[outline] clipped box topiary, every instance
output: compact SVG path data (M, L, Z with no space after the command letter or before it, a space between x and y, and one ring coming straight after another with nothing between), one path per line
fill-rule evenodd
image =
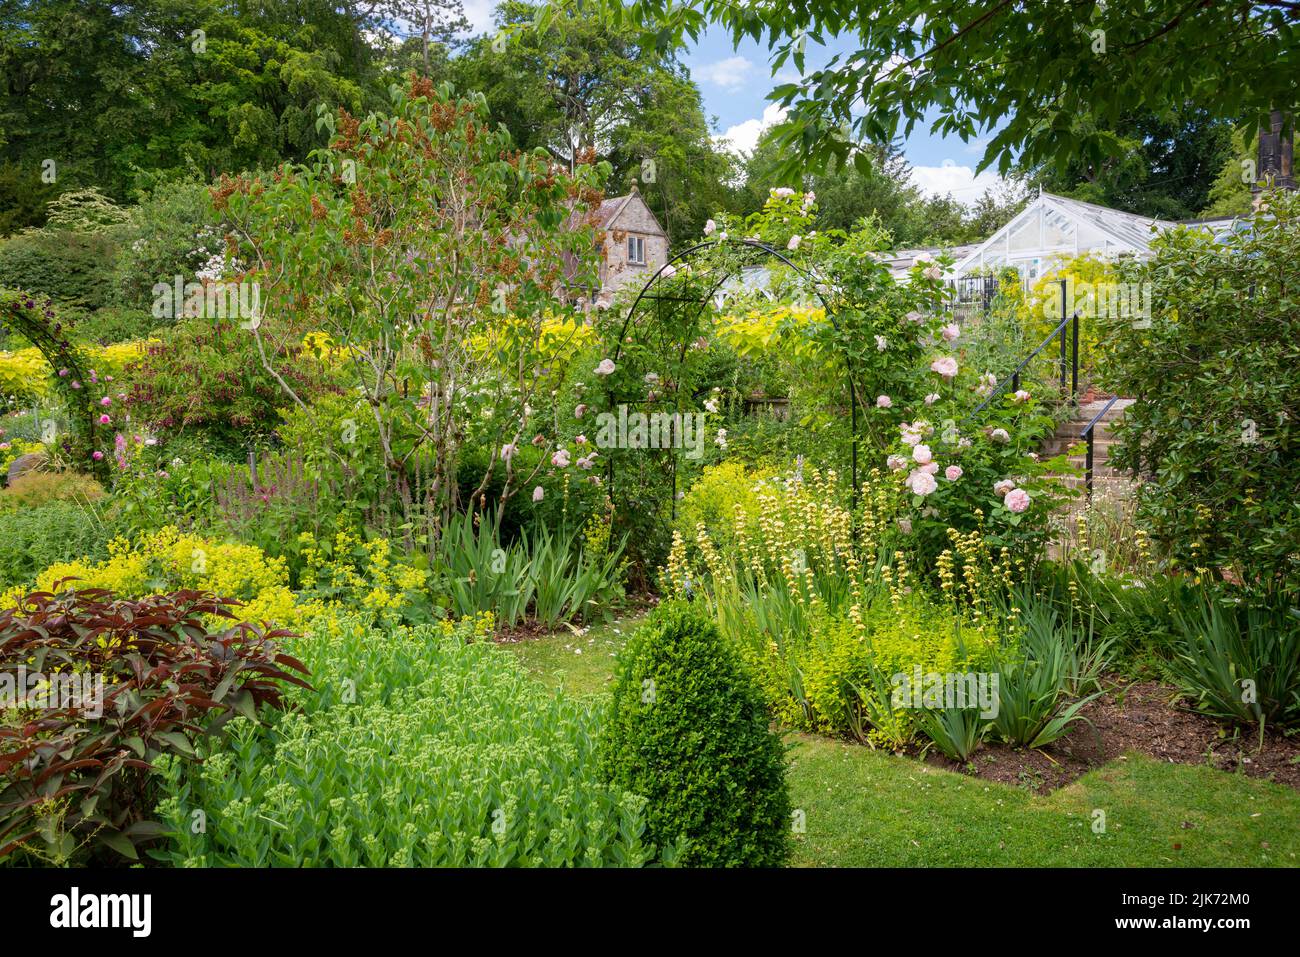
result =
M647 837L662 849L672 844L681 852L680 863L693 866L781 866L788 859L791 810L785 779L785 749L778 735L772 732L761 693L706 613L682 601L661 605L629 641L620 659L613 699L604 728L601 749L601 773L612 784L646 797Z

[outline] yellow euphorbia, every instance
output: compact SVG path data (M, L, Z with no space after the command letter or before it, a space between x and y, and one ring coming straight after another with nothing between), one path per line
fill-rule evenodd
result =
M14 351L0 352L0 394L12 396L22 399L42 398L52 392L55 372L38 348L29 347ZM138 340L103 347L88 345L82 347L94 370L101 375L120 375L128 363L140 356L152 340Z
M65 587L106 589L123 598L184 589L207 591L244 602L235 612L241 619L297 629L321 610L315 603L299 604L289 587L287 569L283 559L269 558L254 545L210 541L168 526L142 538L136 545L121 537L108 544L109 557L98 564L83 560L55 563L36 578L35 590L54 591L61 579L78 579ZM0 606L13 607L28 589L19 586L0 596Z

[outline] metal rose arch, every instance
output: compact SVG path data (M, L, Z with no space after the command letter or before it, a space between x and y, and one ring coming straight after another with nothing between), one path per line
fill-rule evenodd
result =
M706 322L712 307L722 308L727 295L727 286L746 274L764 273L764 266L779 265L789 269L793 280L820 303L833 327L840 328L828 301L828 289L824 281L774 247L760 240L727 238L698 243L674 255L645 282L626 313L611 355L618 373L608 376L606 389L610 410L652 411L682 417L700 408L709 396L691 386L689 370L693 356L708 349L711 325ZM642 448L659 448L663 456L637 456L638 468L654 465L667 472L671 485L671 518L676 519L678 459L687 449L650 445ZM852 493L856 504L858 489L858 412L857 389L852 358L844 356L849 387ZM606 474L612 496L617 478L616 454L607 457ZM641 503L652 507L663 503Z
M101 441L108 430L100 426L91 385L94 380L94 370L90 368L87 358L70 336L67 324L57 319L53 302L20 291L2 290L0 294L0 323L20 334L41 352L51 367L56 388L63 397L71 429L62 436L58 446L79 469L85 468L101 480L107 477L108 458L100 446L112 444Z

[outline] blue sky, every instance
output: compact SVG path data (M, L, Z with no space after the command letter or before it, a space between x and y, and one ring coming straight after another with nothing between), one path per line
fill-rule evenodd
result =
M687 49L682 58L701 90L706 114L717 119L716 132L741 151L751 148L764 128L780 120L779 109L765 97L776 84L797 78L790 63L776 79L772 76L766 46L747 40L735 49L728 33L715 27L705 32L699 42ZM999 179L992 170L976 175L974 170L983 151L983 142L964 143L959 137L940 137L919 125L905 142L902 152L913 168L913 180L926 194L950 194L963 203L971 203ZM496 0L465 0L466 15L477 32L492 29L491 13ZM834 52L852 50L851 41L840 39L824 49L809 45L807 67L814 68L827 60Z

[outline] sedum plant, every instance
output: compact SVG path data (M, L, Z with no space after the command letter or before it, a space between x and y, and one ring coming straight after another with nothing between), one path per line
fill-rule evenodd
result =
M266 734L248 722L234 728L227 746L209 751L202 766L171 763L159 814L169 826L169 841L158 857L174 866L641 866L655 860L654 848L645 841L644 799L596 780L596 715L531 681L511 656L482 642L470 642L490 621L378 631L354 618L307 637L302 646L319 690L297 694L301 709L286 715ZM192 826L199 810L206 826Z

